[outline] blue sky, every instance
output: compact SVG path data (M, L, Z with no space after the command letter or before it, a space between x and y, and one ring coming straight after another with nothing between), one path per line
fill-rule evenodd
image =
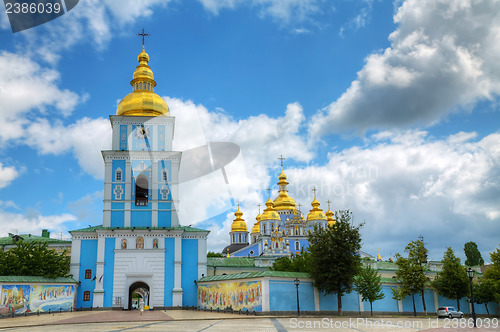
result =
M109 115L115 113L118 101L132 90L129 84L142 45L136 34L144 27L151 35L145 43L157 84L155 91L165 98L176 120L175 147L183 151L211 141L230 141L241 146L241 154L233 170L233 200L239 200L250 230L254 222L258 204L266 200L265 188L272 186L275 196L280 154L284 155L290 193L307 211L313 198L311 188L317 187L322 209L330 199L334 210L351 209L357 223L363 222L363 251L386 258L403 251L406 244L422 235L432 259L439 260L449 245L463 258L463 244L475 240L487 262L500 241L500 111L498 106L500 87L500 1L460 1L238 0L160 1L81 0L77 7L62 17L33 29L13 34L5 14L0 14L0 137L0 234L38 232L48 227L54 236L69 237L68 230L102 223L103 162L99 151L110 147ZM199 186L189 202L197 208L190 223L211 230L207 249L219 251L227 244L234 210L215 216L220 201L209 199L211 186Z

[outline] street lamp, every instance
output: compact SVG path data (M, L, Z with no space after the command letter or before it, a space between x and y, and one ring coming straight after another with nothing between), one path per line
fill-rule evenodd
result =
M298 292L299 288L300 281L297 277L294 281L295 287L296 285L297 303L297 316L300 316L300 312L299 299L299 290Z
M474 324L474 327L478 327L476 325L476 318L474 304L473 291L473 287L472 282L474 275L474 271L469 267L466 272L467 272L467 275L470 281L470 292L471 290L470 302L472 306L472 316Z

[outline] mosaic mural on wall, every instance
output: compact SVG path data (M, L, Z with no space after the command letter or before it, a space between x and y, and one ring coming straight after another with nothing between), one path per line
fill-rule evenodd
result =
M200 309L215 309L223 310L225 309L257 311L262 311L262 304L261 281L252 281L250 282L234 282L203 285L198 285L198 305Z
M44 312L61 310L66 311L74 307L75 295L75 285L0 285L0 314L4 314L11 313L18 314L26 312Z

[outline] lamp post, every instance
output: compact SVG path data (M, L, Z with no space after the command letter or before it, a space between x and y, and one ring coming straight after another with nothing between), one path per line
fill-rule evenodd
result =
M470 289L471 293L470 300L472 307L472 316L474 324L474 327L478 327L476 325L476 318L474 304L473 291L473 287L472 282L474 275L474 271L469 267L466 272L467 272L467 275L470 281Z
M296 285L297 302L297 316L300 316L300 312L299 299L299 287L300 281L297 277L294 281L295 287Z

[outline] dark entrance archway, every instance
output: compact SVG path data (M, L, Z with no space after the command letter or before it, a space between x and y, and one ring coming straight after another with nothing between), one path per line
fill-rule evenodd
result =
M150 290L149 286L146 283L142 282L135 282L130 286L129 291L128 310L137 309L138 307L134 305L134 309L133 307L133 303L136 299L138 301L141 297L144 301L144 304L148 306L149 306Z

